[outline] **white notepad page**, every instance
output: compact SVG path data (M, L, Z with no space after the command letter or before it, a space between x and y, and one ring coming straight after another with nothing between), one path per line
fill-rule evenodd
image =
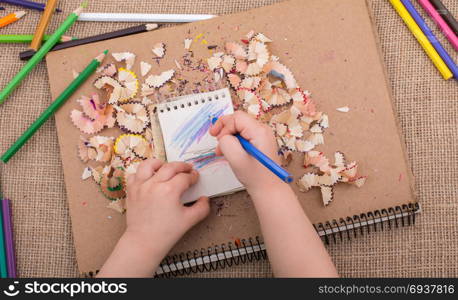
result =
M225 194L229 194L244 189L243 185L238 181L230 167L229 163L221 156L216 156L214 151L217 145L217 140L207 132L211 126L211 118L234 113L229 89L225 88L216 91L179 97L171 101L157 106L157 113L162 133L168 162L177 161L183 161L193 164L200 175L198 182L184 193L181 200L185 203L195 201L201 196L213 197Z

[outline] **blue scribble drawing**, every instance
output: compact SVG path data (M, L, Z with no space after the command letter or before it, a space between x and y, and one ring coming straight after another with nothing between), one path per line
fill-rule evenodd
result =
M226 110L229 106L227 104L223 107L219 106L217 102L212 102L204 105L193 115L183 122L175 131L172 136L172 139L169 145L181 151L180 152L179 156L182 157L192 145L200 142L207 133L212 124L210 119L213 117L220 117Z
M183 160L186 162L192 164L195 169L200 170L201 170L211 165L215 165L217 163L226 163L227 161L221 156L217 156L214 150L215 149L208 149L193 153L193 157Z

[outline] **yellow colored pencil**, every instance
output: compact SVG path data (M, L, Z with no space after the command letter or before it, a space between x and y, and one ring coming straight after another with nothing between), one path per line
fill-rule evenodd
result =
M0 28L8 25L14 22L15 22L24 16L27 13L24 11L19 11L12 13L0 19Z
M59 0L48 0L46 4L45 9L42 15L38 24L32 41L29 48L35 50L33 51L37 51L40 47L45 33L49 23L56 8L58 1Z
M390 0L391 5L392 5L412 33L423 48L426 53L432 61L441 74L445 80L447 80L453 77L453 74L434 48L420 28L416 23L409 13L400 0Z

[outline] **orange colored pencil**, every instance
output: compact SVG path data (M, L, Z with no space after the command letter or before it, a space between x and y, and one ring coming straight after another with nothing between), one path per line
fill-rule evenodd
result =
M0 19L0 28L3 27L4 27L18 20L23 17L26 13L25 11L19 11L12 13Z
M49 23L56 8L58 1L59 0L48 0L46 4L45 9L41 17L36 29L33 40L32 41L29 48L35 50L33 51L37 51L40 47L45 33Z

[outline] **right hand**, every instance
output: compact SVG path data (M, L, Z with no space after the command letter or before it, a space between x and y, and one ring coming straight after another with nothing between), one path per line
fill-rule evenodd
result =
M214 136L218 139L218 146L216 150L216 155L223 155L231 165L232 169L239 180L247 189L250 192L283 183L280 179L253 157L244 150L238 140L234 135L239 134L250 142L257 148L274 161L280 164L280 158L278 154L278 147L272 129L267 125L259 122L245 112L238 111L233 114L220 117L210 130L210 134Z

